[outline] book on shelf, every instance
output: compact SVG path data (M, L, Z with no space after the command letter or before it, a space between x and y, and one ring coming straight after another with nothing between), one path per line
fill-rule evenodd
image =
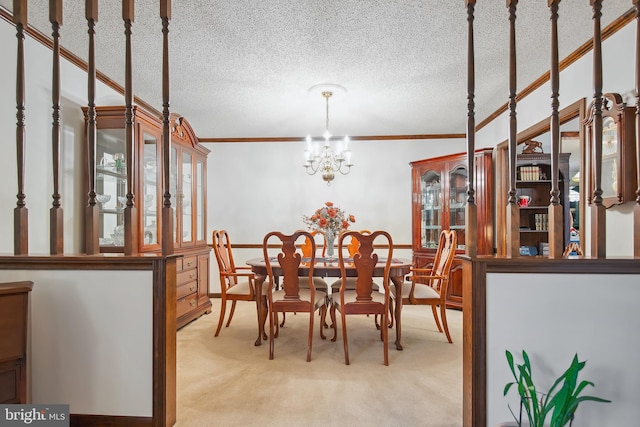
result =
M540 179L540 166L522 166L519 168L520 174L520 179L523 181L536 181Z

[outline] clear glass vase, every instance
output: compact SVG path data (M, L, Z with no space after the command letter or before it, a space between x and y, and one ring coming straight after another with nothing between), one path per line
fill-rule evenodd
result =
M335 241L336 237L333 231L331 230L326 230L324 234L325 238L325 241L326 249L324 258L331 260L335 259L336 258L335 253Z

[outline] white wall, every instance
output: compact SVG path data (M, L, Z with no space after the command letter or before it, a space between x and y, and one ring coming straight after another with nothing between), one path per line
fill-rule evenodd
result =
M310 215L327 201L332 201L348 213L355 214L356 220L353 229L384 229L390 233L395 244L411 245L411 170L409 162L426 158L466 151L466 140L460 139L381 141L351 141L353 168L347 176L337 175L329 187L319 175L308 176L303 166L305 142L259 143L226 143L204 144L210 149L207 186L208 192L207 240L211 242L211 232L215 229L225 229L229 232L232 243L261 244L265 234L274 230L288 232L306 228L300 216ZM261 256L260 250L234 250L235 263L239 265L250 258ZM217 263L212 259L210 292L220 292ZM398 257L411 258L410 249L393 254Z
M587 360L585 368L580 372L579 380L593 381L596 387L587 387L582 394L601 397L613 401L609 403L585 402L579 406L574 425L589 427L637 425L640 414L640 408L637 404L637 387L640 382L640 372L637 368L637 355L640 350L640 338L636 332L640 329L640 313L637 309L637 302L640 298L640 277L636 275L559 274L516 274L488 273L487 278L487 335L487 426L495 426L499 422L513 420L508 408L508 404L517 412L519 405L515 388L507 397L503 397L504 386L513 380L505 358L505 350L511 350L518 363L522 363L521 350L526 350L531 359L534 380L540 391L546 392L556 378L568 368L575 353L581 361Z
M0 282L31 280L34 284L31 294L29 343L30 376L32 404L69 404L71 413L152 417L153 319L153 282L152 271L95 270L81 271L57 270L0 270Z

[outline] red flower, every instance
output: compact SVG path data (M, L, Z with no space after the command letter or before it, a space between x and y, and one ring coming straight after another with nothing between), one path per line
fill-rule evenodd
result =
M336 210L333 208L329 208L327 211L328 216L331 218L335 218L337 214Z
M348 220L351 222L355 222L355 218L354 215L350 214Z
M342 228L344 229L348 229L349 225L349 222L345 220L343 221L342 222Z
M318 225L323 228L327 226L328 222L329 221L325 218L320 218L318 221Z
M327 202L325 203L327 207L331 207L333 206L333 202Z

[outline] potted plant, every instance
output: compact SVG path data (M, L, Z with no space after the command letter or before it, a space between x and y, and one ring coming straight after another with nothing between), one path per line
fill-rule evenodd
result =
M522 351L523 364L515 364L513 355L507 349L506 356L509 367L516 380L505 385L504 392L505 397L515 384L520 398L520 411L517 417L509 405L509 409L518 426L522 426L522 414L524 409L530 427L543 427L549 415L551 415L549 427L561 427L572 423L575 412L579 404L584 401L607 402L611 401L599 397L580 395L587 386L595 386L592 382L584 380L578 383L579 372L584 368L586 361L579 361L576 353L573 358L570 366L561 376L557 378L546 394L538 391L533 380L530 360L526 351Z

